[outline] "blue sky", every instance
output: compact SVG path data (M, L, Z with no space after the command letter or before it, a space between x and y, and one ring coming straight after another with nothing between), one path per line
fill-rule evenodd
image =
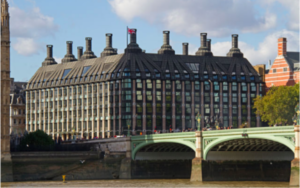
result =
M137 41L141 48L150 53L156 53L162 44L162 31L167 29L171 32L170 36L171 44L176 54L182 54L182 42L189 42L189 54L194 55L200 45L200 32L208 32L208 38L212 39L212 53L217 56L225 56L231 47L231 34L239 34L239 46L245 57L254 65L267 63L269 59L274 61L277 53L277 38L286 37L288 41L287 47L289 51L299 51L299 0L184 0L64 0L53 0L49 1L33 0L8 0L10 6L11 26L11 76L17 81L28 81L39 67L46 57L46 44L53 44L53 55L59 63L66 53L66 41L73 41L73 54L77 56L77 46L85 46L85 37L92 37L92 49L98 58L105 47L105 33L113 33L113 47L118 49L118 53L123 53L126 45L126 26L137 29Z

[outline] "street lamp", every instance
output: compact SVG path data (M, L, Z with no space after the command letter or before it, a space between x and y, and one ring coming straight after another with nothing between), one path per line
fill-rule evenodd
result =
M200 131L200 127L201 115L200 116L199 111L196 117L196 119L198 123L198 127L197 131Z
M127 121L128 131L127 137L128 136L129 138L130 134L130 126L131 120L128 119Z

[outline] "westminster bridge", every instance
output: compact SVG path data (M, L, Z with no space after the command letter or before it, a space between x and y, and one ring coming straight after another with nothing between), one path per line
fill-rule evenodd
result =
M114 138L98 140L93 140L85 141L85 143L98 143L102 150L106 150L112 152L126 152L126 158L122 163L123 173L120 174L120 178L131 178L131 171L130 166L131 161L140 160L163 160L192 159L192 164L191 181L202 181L202 161L224 161L228 160L273 161L278 161L283 160L288 161L292 161L291 176L290 183L298 182L299 168L299 126L281 126L277 127L262 127L219 130L205 131L187 132L156 134L133 136L125 138Z
M229 181L242 180L249 180L286 181L290 180L290 185L299 185L299 125L295 126L262 127L205 131L170 133L133 136L122 138L109 138L105 139L81 141L75 144L70 143L72 147L82 144L88 145L92 148L88 151L70 151L66 152L62 151L52 152L12 152L12 173L14 181L45 180L43 179L61 180L61 175L66 175L67 180L105 179L116 178L124 179L165 178L190 178L191 181L214 181L225 180Z

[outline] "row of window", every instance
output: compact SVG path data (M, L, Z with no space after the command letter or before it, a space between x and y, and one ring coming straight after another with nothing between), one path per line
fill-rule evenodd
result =
M24 118L23 121L22 121L22 119L13 119L13 121L16 126L17 124L26 124L26 120ZM22 122L24 122L22 123Z
M21 110L23 109L13 109L13 115L24 115L25 113L25 109Z

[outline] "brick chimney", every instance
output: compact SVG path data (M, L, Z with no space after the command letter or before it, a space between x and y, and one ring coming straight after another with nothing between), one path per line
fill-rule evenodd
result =
M286 45L287 41L286 38L279 38L278 41L278 56L286 56L287 47Z

